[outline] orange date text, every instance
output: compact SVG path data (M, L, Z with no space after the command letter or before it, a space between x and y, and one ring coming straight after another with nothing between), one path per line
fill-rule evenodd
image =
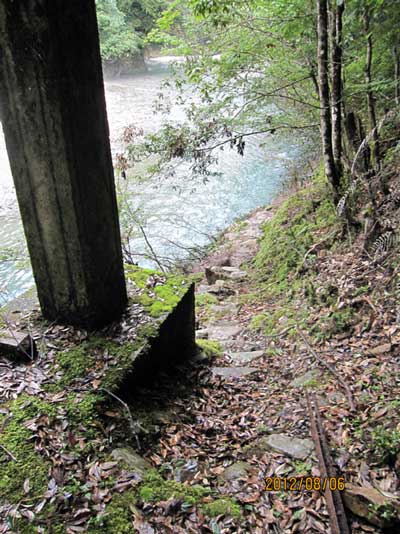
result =
M329 488L332 491L343 491L345 488L345 482L344 477L327 477L329 478L314 477L308 476L310 477L265 477L265 490L268 491L324 491Z

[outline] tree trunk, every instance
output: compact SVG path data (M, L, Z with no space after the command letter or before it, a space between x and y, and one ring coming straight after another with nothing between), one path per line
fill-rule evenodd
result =
M397 44L393 49L394 67L395 92L395 101L396 105L400 105L400 48Z
M368 7L366 6L364 10L364 27L367 44L365 71L365 80L367 87L367 100L369 123L370 129L373 130L373 149L372 151L375 165L379 166L380 158L379 135L378 137L375 103L374 95L371 87L372 81L372 75L371 71L373 52L373 45L372 36L370 30L370 12Z
M341 174L340 170L342 166L342 86L342 22L344 7L344 0L336 0L336 7L333 11L332 30L332 140L333 154L336 168L338 173Z
M117 207L104 94L95 5L95 0L34 0L26 1L0 0L0 110L13 177L43 315L48 319L90 328L100 326L119 317L126 305L126 292L123 269Z
M318 16L318 71L321 132L325 171L327 177L333 189L334 200L337 202L339 198L339 192L340 178L337 172L333 156L331 118L330 93L329 87L328 66L328 11L327 0L317 0Z

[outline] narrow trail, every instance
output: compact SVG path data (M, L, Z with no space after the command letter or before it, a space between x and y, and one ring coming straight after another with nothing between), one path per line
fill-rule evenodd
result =
M176 403L171 410L180 412L180 421L166 428L159 445L149 458L154 463L181 467L171 469L176 480L186 480L209 486L223 498L232 499L241 505L244 514L239 521L228 514L223 517L223 510L211 530L203 523L201 532L273 533L290 532L310 533L329 532L329 519L324 499L319 491L285 491L283 486L276 491L266 491L266 477L271 477L269 484L273 490L273 478L318 476L319 472L310 433L303 385L321 375L306 359L299 360L290 353L280 349L278 343L254 332L250 325L252 314L241 303L241 298L249 289L248 274L239 268L251 260L256 252L262 224L273 215L268 208L255 211L237 230L224 235L223 245L208 257L201 267L212 266L197 287L197 295L211 294L217 297L219 303L212 305L206 317L199 314L197 336L219 343L224 351L210 362L204 355L198 357L202 365L196 376L197 390L178 407ZM190 528L190 520L182 519L182 527L188 532L196 532L196 527ZM175 518L171 526L177 527ZM228 262L229 266L217 266Z

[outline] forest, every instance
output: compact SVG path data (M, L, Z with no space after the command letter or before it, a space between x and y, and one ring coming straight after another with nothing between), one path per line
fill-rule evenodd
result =
M395 534L400 532L400 37L400 1L393 0L88 0L80 14L63 12L64 30L53 10L45 10L46 31L38 36L37 54L27 57L18 35L36 35L41 8L36 6L31 19L10 0L0 2L0 75L6 82L0 90L1 116L39 301L28 309L19 300L1 309L0 364L0 533L71 534L76 533L203 534ZM263 185L267 189L277 157L286 161L279 169L279 188L200 247L188 246L166 226L164 237L186 251L176 264L159 254L143 220L137 219L137 199L128 195L130 186L139 199L145 183L158 184L150 192L155 197L165 189L165 204L187 187L193 194L205 185L203 236L211 215L206 210L235 157L248 166L255 147ZM146 95L137 73L151 69L154 55L170 58L155 105L159 122L146 110L144 123L135 122L139 109L120 117L125 126L117 150L110 151L101 65L110 91L126 91L125 78ZM135 255L135 232L145 240L147 254ZM225 191L219 199L221 213L229 199ZM71 35L87 48L72 45ZM60 57L68 60L60 70Z

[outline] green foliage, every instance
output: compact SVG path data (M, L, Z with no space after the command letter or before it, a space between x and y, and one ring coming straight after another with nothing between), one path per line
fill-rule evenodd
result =
M371 504L369 505L370 515L372 517L377 517L381 520L386 524L389 523L390 525L393 521L397 521L398 515L398 511L393 503L387 502L385 504L375 505Z
M135 55L142 49L143 45L141 37L128 25L125 14L119 9L116 0L96 0L97 15L102 57L106 60L114 60Z
M371 448L375 457L382 464L392 464L400 452L400 431L388 429L382 426L379 426L371 430Z

